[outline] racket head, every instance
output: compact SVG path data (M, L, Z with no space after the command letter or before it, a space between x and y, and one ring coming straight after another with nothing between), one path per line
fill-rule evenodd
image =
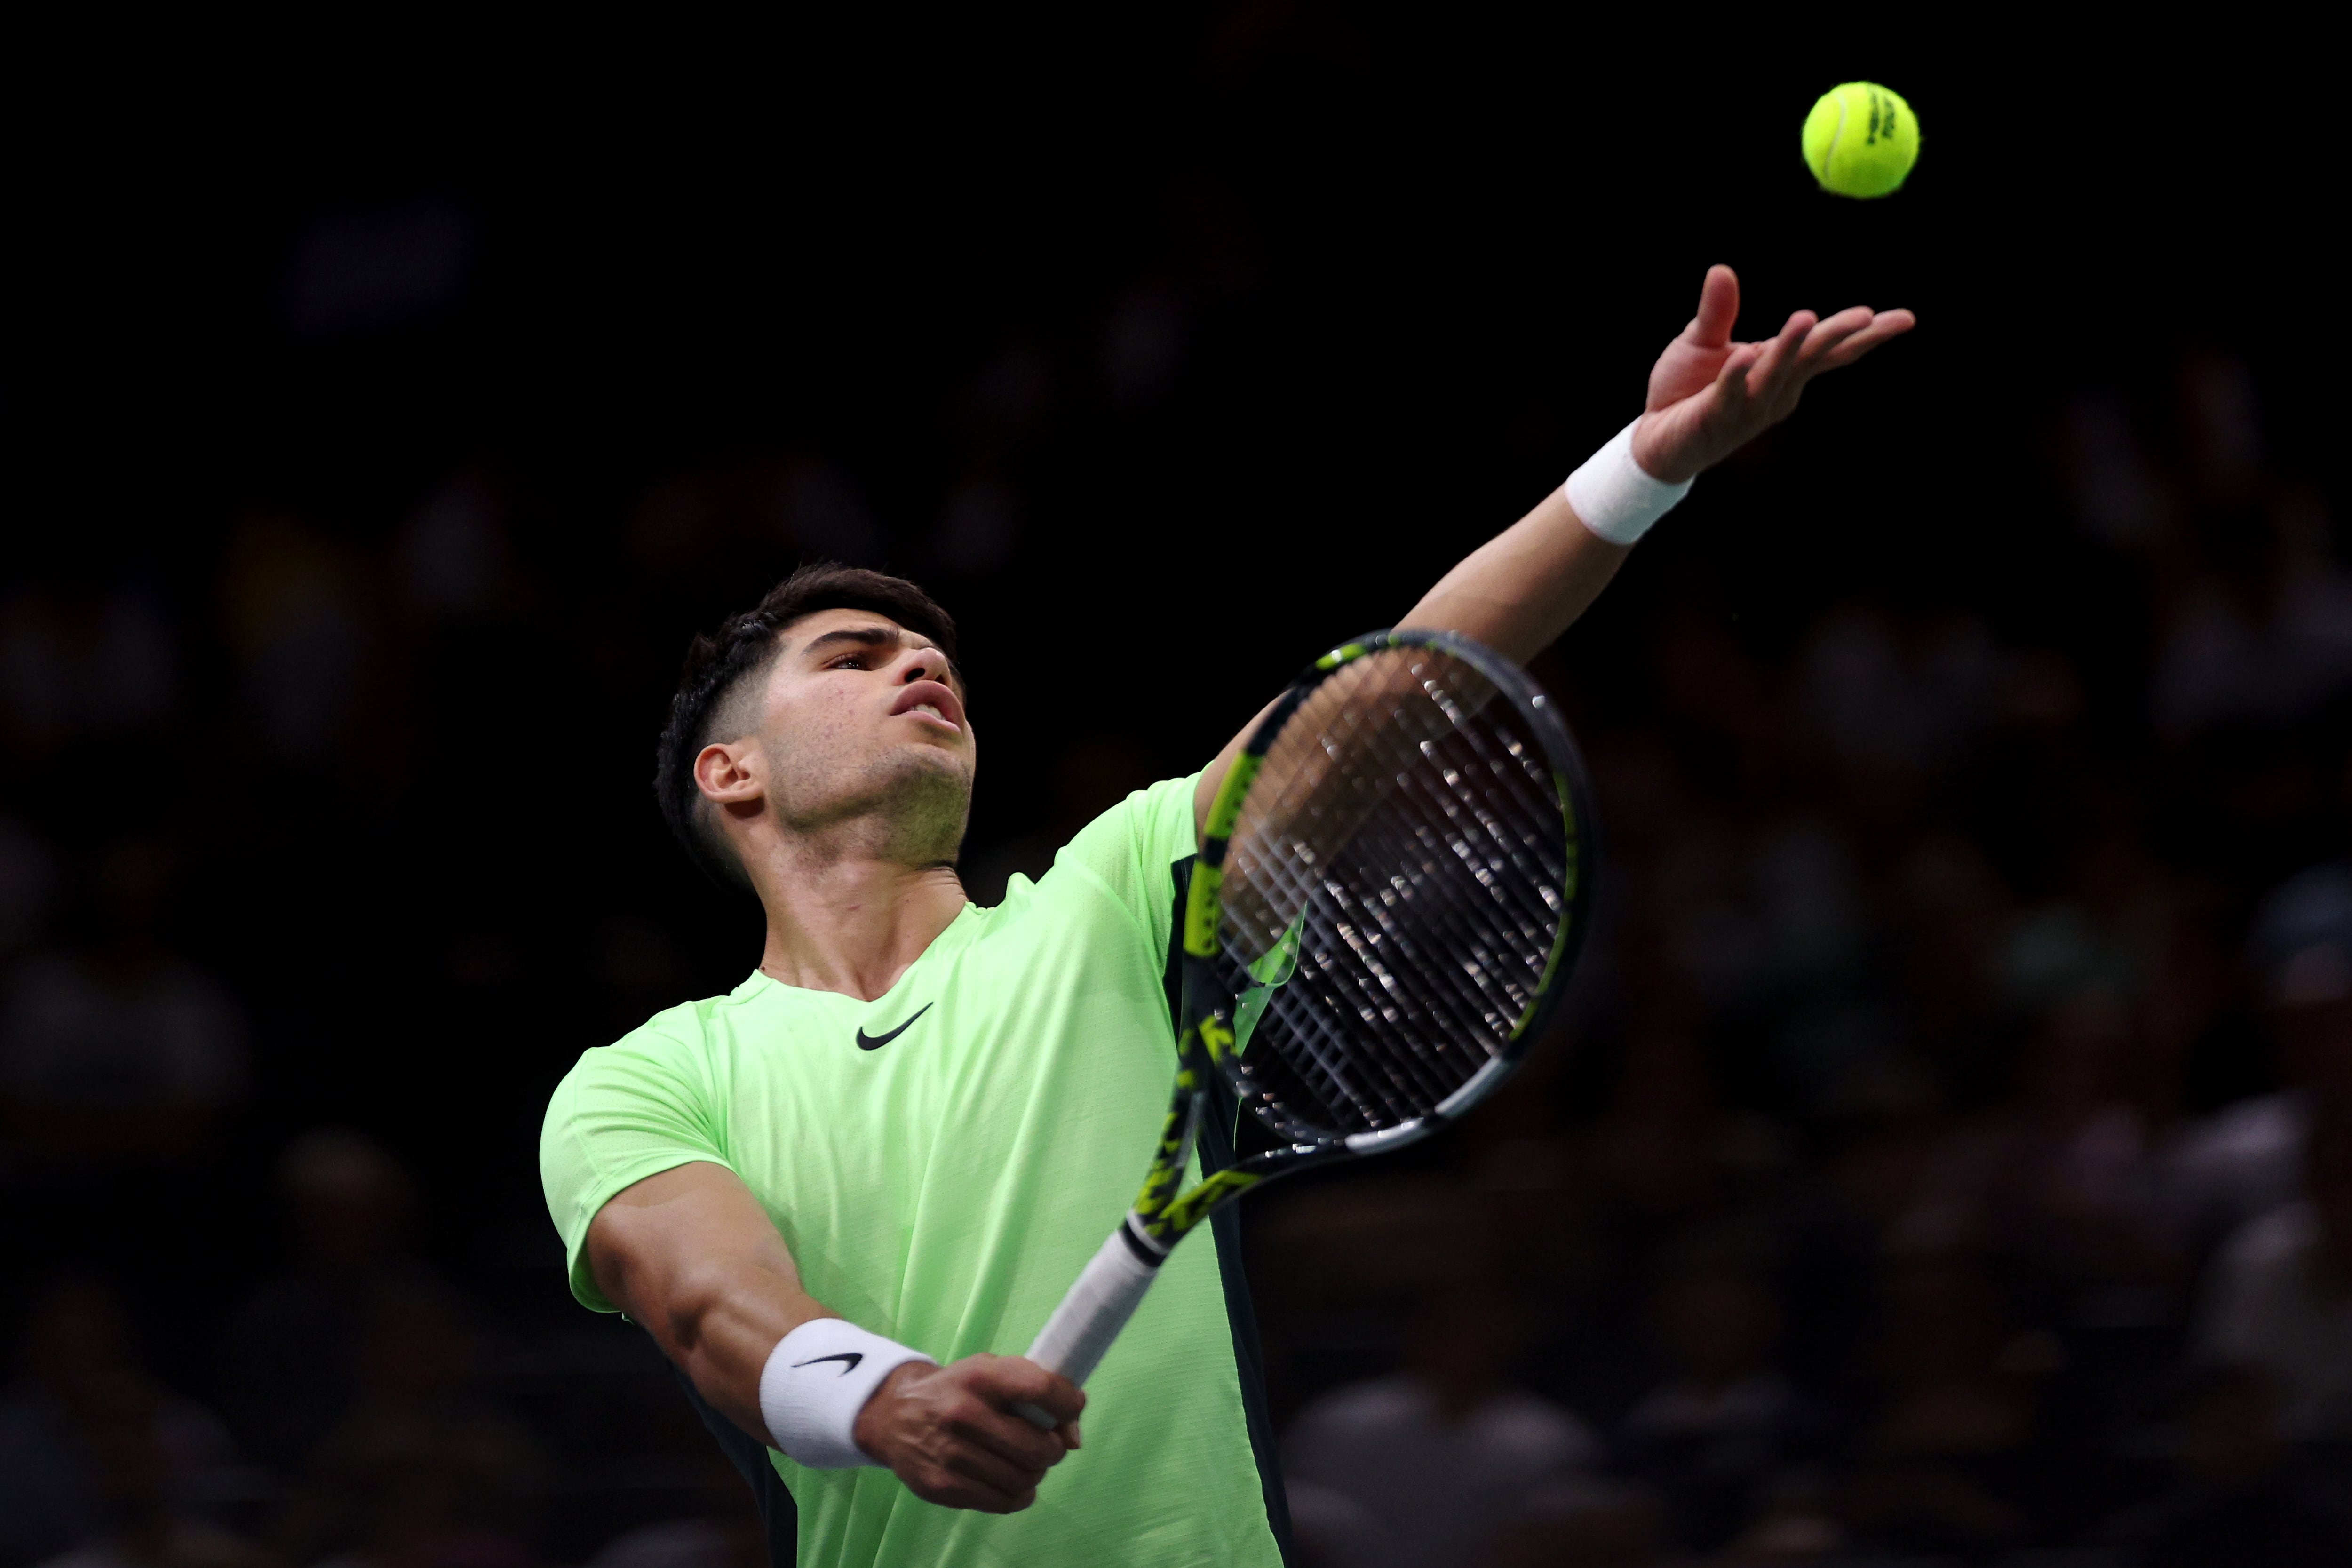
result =
M1252 731L1213 806L1185 913L1185 1030L1254 1114L1291 1145L1368 1152L1409 1142L1469 1109L1503 1082L1552 1017L1589 929L1598 866L1598 831L1583 763L1554 703L1515 663L1465 637L1407 629L1375 633L1338 647L1308 668Z

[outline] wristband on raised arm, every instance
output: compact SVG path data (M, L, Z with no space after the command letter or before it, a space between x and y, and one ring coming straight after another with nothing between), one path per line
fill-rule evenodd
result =
M1620 546L1631 546L1690 490L1692 480L1671 483L1655 479L1642 468L1633 456L1632 440L1634 426L1629 424L1570 476L1562 488L1568 501L1586 528L1600 538Z

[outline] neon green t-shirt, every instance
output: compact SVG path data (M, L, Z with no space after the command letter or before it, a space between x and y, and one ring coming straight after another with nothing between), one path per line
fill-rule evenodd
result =
M1016 876L997 908L966 907L885 995L874 1001L786 986L756 973L728 995L668 1009L613 1046L586 1051L553 1095L541 1137L542 1178L579 1300L610 1312L588 1271L583 1243L592 1218L610 1197L643 1178L691 1161L715 1162L743 1179L779 1228L812 1296L851 1321L947 1363L979 1352L1022 1354L1076 1276L1120 1218L1149 1161L1172 1075L1175 1050L1164 978L1173 913L1173 865L1194 850L1193 779L1139 791L1083 829L1037 883ZM801 1565L998 1565L1013 1568L1280 1564L1250 1437L1216 1247L1202 1238L1180 1249L1089 1383L1084 1447L1048 1473L1031 1509L1007 1517L946 1509L919 1500L887 1469L809 1470L772 1451L770 1458L798 1505Z

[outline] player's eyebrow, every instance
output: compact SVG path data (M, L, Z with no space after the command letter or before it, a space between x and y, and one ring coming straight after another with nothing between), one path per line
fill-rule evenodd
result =
M814 653L832 645L844 644L870 647L886 645L898 646L903 642L903 635L899 629L892 626L870 626L837 629L818 635L803 646L803 653Z

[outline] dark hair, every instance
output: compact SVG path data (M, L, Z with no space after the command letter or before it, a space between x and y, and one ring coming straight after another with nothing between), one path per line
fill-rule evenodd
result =
M749 889L749 879L730 847L709 823L693 774L693 761L710 742L713 720L734 689L772 665L782 629L811 614L831 609L864 609L887 616L904 628L929 638L952 661L958 658L953 618L914 583L877 572L827 562L801 566L767 594L755 608L730 616L711 634L696 636L690 647L658 745L654 786L663 816L692 859L722 885Z

